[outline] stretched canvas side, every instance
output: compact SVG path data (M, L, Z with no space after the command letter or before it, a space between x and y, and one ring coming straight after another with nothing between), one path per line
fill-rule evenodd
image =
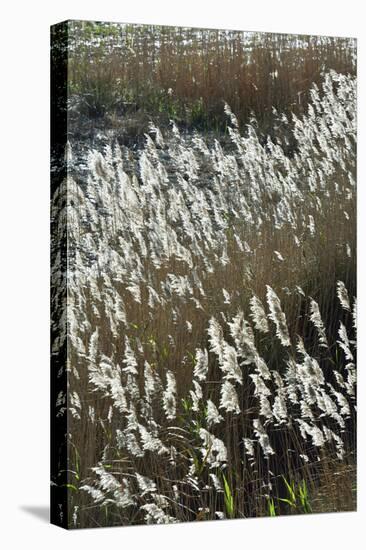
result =
M66 153L67 135L67 100L68 22L63 22L51 27L51 149L50 153L51 171L51 326L51 441L51 523L66 528L68 527L68 489L70 485L68 469L68 429L67 412L68 408L67 365L68 346L67 335L67 224L67 157Z

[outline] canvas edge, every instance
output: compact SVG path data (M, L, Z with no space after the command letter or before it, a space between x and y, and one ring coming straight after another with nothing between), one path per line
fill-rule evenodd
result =
M68 424L67 371L66 367L67 353L67 339L60 348L53 352L53 345L55 341L62 333L62 326L68 319L61 314L67 312L67 279L61 274L66 272L57 266L67 266L67 248L66 227L63 226L61 238L54 228L62 223L62 219L52 219L52 213L57 218L60 211L53 211L51 202L50 231L50 241L51 245L50 256L51 279L50 284L50 315L51 319L50 334L51 351L50 362L50 470L51 477L50 498L50 523L69 530L69 507L68 500L69 496L68 469ZM58 191L65 192L63 182L66 182L67 172L67 163L65 159L65 149L67 141L67 76L68 54L68 20L50 26L50 117L50 201ZM56 308L52 298L56 290L62 301L60 308ZM65 408L62 412L57 402L61 394L65 400ZM56 263L56 254L60 254L60 264Z

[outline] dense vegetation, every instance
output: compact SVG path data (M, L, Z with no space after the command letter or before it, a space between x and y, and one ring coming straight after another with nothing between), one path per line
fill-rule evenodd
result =
M356 267L355 204L356 151L355 78L328 71L319 87L311 86L309 103L301 118L276 112L271 119L284 127L284 136L292 135L297 147L289 157L284 140L259 140L256 120L244 132L228 104L222 105L229 140L214 140L196 132L183 135L176 125L160 129L150 120L143 149L121 143L117 132L106 135L103 146L70 138L65 155L69 173L52 196L54 356L67 352L68 390L57 395L58 416L68 414L68 453L69 527L75 527L202 520L355 509L355 450ZM63 265L58 244L67 240L67 265Z
M198 29L82 22L70 22L68 28L68 77L70 108L70 122L75 121L76 130L84 121L85 128L92 128L95 124L123 129L128 134L143 135L148 119L160 126L165 125L172 118L180 128L196 128L207 131L221 131L226 128L226 118L223 113L224 100L230 105L241 126L247 124L253 115L262 133L276 135L272 117L273 108L288 115L293 112L298 116L306 112L310 88L314 82L319 86L326 71L333 69L340 73L356 75L356 45L354 39Z

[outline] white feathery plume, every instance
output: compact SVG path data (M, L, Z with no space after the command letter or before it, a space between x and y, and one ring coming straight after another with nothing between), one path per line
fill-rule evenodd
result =
M140 496L142 497L146 495L157 491L157 488L155 482L150 479L150 478L143 476L136 472L135 474L136 480L137 480L140 492Z
M74 391L75 392L69 392L70 403L69 410L73 417L80 420L81 419L80 415L81 407L82 409L80 399L78 393Z
M343 417L348 418L350 415L350 408L347 400L343 394L335 390L331 383L327 383L327 385L330 389L332 393L335 397L337 401L338 405L340 409L340 413Z
M285 373L286 387L286 391L289 401L293 404L298 404L297 385L297 365L293 358L290 358L287 362L287 368Z
M155 289L148 285L147 287L148 291L148 304L151 309L154 309L157 305L161 304L161 300L158 294L155 290ZM141 300L141 296L140 294L140 298Z
M225 114L229 117L231 123L234 128L238 129L239 127L238 121L236 117L233 113L229 105L225 102L224 105L224 110Z
M203 447L201 448L201 452L203 459L207 461L211 468L220 467L227 462L227 450L225 445L222 440L216 437L212 434L203 428L199 429L199 435L203 442Z
M338 385L343 389L347 388L346 387L346 384L342 375L342 374L334 370L333 373L334 376Z
M282 344L287 347L291 345L286 320L285 314L282 310L280 301L278 297L272 288L267 284L267 300L270 311L269 316L276 326L276 333Z
M309 221L308 226L307 226L311 235L314 236L315 234L315 224L314 219L312 215L309 215L308 217Z
M128 337L126 334L125 339L125 346L124 359L121 361L127 366L122 369L122 371L134 375L138 374L137 366L138 366L135 355L130 345L130 342Z
M109 379L110 393L114 403L114 405L120 412L124 412L128 410L126 397L125 394L125 389L122 384L120 374L118 369L112 369L113 376Z
M237 360L237 354L235 348L234 348L225 342L223 352L222 359L220 363L220 367L224 374L224 378L227 380L235 380L237 383L242 384L242 372Z
M283 390L278 390L277 394L274 401L273 408L273 415L274 415L276 419L280 424L286 421L288 417L286 402L285 396Z
M251 362L255 362L255 358L257 354L257 351L255 347L254 333L249 323L245 320L243 311L239 311L237 315L228 324L230 328L230 333L240 354L245 359L244 364L248 364Z
M308 424L305 420L301 419L296 419L296 422L299 424L302 437L306 440L308 435L312 438L313 445L317 447L323 447L325 443L324 436L322 432L318 427L313 424Z
M267 458L271 455L275 454L274 450L270 444L268 435L265 430L260 420L258 419L254 419L253 422L254 433L258 439L260 445L263 451L265 457Z
M95 504L100 504L104 501L105 497L104 493L99 489L97 489L89 485L84 485L80 486L80 489L87 492L91 496Z
M271 374L266 364L262 358L258 355L257 355L255 359L255 364L257 373L265 380L269 380L271 378Z
M207 380L206 379L208 371L208 353L206 349L203 350L199 348L196 348L195 360L195 364L193 373L194 377L201 381Z
M341 305L343 309L348 310L346 311L351 311L350 302L347 289L346 288L343 282L339 280L338 282L337 280L337 295Z
M93 333L90 339L88 350L88 361L94 364L96 363L97 352L98 350L98 341L99 335L98 326Z
M224 304L230 304L231 302L231 298L229 293L224 287L222 290L224 298Z
M151 495L155 503L162 509L166 509L169 505L169 501L167 497L165 495L157 493L154 493Z
M210 477L212 480L214 487L217 492L223 492L222 484L221 483L217 475L212 473L210 473Z
M279 260L281 263L282 261L283 263L284 259L280 252L279 252L275 250L274 253L278 261Z
M209 321L209 327L207 331L209 335L209 338L211 349L218 357L220 362L222 361L224 348L224 340L223 335L222 328L216 319L213 316Z
M223 419L214 403L209 399L207 401L207 414L206 412L207 418L207 423L208 427L210 427L214 424L216 424L220 423Z
M357 298L354 298L353 308L352 309L353 326L356 332L357 329Z
M136 302L141 304L141 292L139 284L133 283L125 288L131 293L133 297Z
M326 426L323 426L323 432L325 437L327 441L331 441L332 440L335 442L337 450L337 457L340 461L344 458L345 452L344 444L340 436L339 436Z
M300 405L301 414L301 418L308 418L313 421L314 417L313 413L309 405L306 400L301 400Z
M145 523L149 525L150 524L166 524L177 523L177 519L172 516L170 516L155 503L151 503L143 505L139 508L145 512L146 512L145 517Z
M254 447L254 441L248 438L243 438L244 446L246 455L252 458L254 458L254 452L255 454Z
M299 353L305 357L309 356L308 355L305 349L304 343L302 338L298 334L297 339L297 341L296 348L298 352Z
M259 395L260 406L259 415L266 418L268 420L269 420L273 418L273 414L272 409L270 403L268 399L265 395Z
M347 361L353 361L353 356L351 351L350 350L350 343L347 332L346 328L342 322L340 320L340 327L338 333L340 338L337 342L339 345L343 350Z
M221 387L220 409L221 408L225 409L228 412L233 412L236 414L240 414L240 408L237 393L234 386L227 380L225 380Z
M93 406L89 406L88 409L88 417L93 425L95 422L95 408Z
M124 434L118 430L116 431L119 432L119 438L117 432L117 441L120 448L127 448L131 455L139 458L144 456L144 452L141 448L136 436L133 432L127 432Z
M208 330L211 348L212 351L215 352L218 357L220 367L224 374L225 379L231 379L241 384L242 382L242 373L238 363L236 350L224 340L222 328L215 318L211 318L209 322L209 326Z
M166 389L163 394L163 406L167 419L170 420L174 419L176 415L176 380L174 374L169 370L166 375L167 380L167 384Z
M91 469L99 476L98 485L101 490L113 494L108 499L108 501L113 502L117 507L121 508L125 508L134 505L134 500L131 494L128 480L124 478L120 482L110 473L106 471L102 465L100 465Z
M269 327L266 314L262 302L255 296L253 296L250 301L251 316L253 320L256 329L263 333L269 333Z
M328 347L328 344L326 336L324 324L322 320L318 304L314 299L310 299L310 319L314 326L316 327L321 347Z
M344 429L345 423L341 415L338 413L338 409L336 404L326 392L323 388L317 392L318 397L317 401L317 405L323 412L320 417L324 415L333 418L339 425L341 429Z
M66 405L67 397L67 393L62 390L58 393L58 394L56 402L56 407L61 407L62 405Z
M305 292L303 290L300 286L296 285L295 288L295 289L297 292L299 294L303 296L305 296Z
M140 392L139 387L136 376L133 374L128 373L125 388L126 392L130 395L132 401L137 400L140 398Z
M144 371L144 383L146 400L149 404L150 403L152 398L158 389L153 370L150 364L146 361L145 360Z
M239 355L242 360L240 365L254 364L257 371L264 379L270 379L271 375L267 366L263 360L259 355L255 345L254 333L249 323L244 319L244 315L242 311L239 311L237 315L228 323L231 335L234 340Z
M346 390L348 394L352 397L356 396L355 395L356 374L356 372L355 365L352 363L348 363L345 368L346 368L347 374Z
M138 426L141 438L142 446L145 451L150 451L153 453L157 453L158 455L169 454L169 448L165 447L161 440L144 426L140 423Z
M78 520L78 516L79 506L74 506L74 509L72 515L72 521L74 525L74 527L77 527Z
M253 381L255 385L255 389L254 394L256 396L269 396L271 395L271 391L266 385L263 380L261 376L257 374L251 374L250 377Z
M199 410L199 404L202 399L203 395L202 389L199 383L195 380L193 380L194 390L190 390L190 394L192 401L192 410L196 412L200 411Z

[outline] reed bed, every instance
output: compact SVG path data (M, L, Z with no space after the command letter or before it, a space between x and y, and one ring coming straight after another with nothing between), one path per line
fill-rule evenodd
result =
M68 22L68 79L70 107L70 118L76 120L75 128L80 127L81 115L86 116L89 123L95 124L99 117L113 127L121 127L121 115L129 116L137 134L143 133L145 119L152 119L155 124L164 125L171 117L180 127L222 131L226 126L227 120L223 112L223 100L229 104L241 125L249 123L253 114L264 135L273 132L272 115L273 107L283 113L303 115L309 100L309 91L312 84L320 85L325 71L331 69L340 73L356 75L356 40L346 38L310 36L156 26L82 22Z
M57 395L57 414L68 415L68 508L69 528L206 520L353 509L356 438L356 203L356 82L353 76L329 71L319 86L314 83L309 92L309 105L301 117L278 111L271 117L290 130L297 147L290 157L280 136L260 143L254 119L242 132L234 109L224 104L230 143L205 139L199 132L184 136L173 122L170 129L161 130L152 122L146 130L144 148L133 150L113 139L101 146L81 146L70 139L64 156L69 172L52 196L53 268L53 356L66 358L68 390ZM61 241L67 249L67 256L59 253ZM53 481L56 488L62 478L56 475Z

